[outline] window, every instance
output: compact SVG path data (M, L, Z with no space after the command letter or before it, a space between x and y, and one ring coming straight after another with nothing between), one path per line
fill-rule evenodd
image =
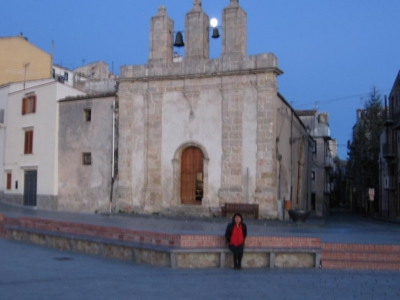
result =
M22 115L23 115L36 112L36 96L34 95L30 96L28 96L24 98L23 97L22 106Z
M84 116L85 122L91 122L91 109L84 109Z
M316 141L313 141L312 151L314 154L317 153L317 145Z
M64 81L67 82L68 82L68 72L64 72Z
M83 153L83 165L90 165L92 164L91 153Z
M33 130L26 130L25 133L24 153L25 154L32 154L33 152Z
M311 179L314 180L315 180L315 171L312 171L311 174Z
M11 190L12 182L12 175L11 173L7 173L6 180L6 188L7 190Z
M0 109L0 124L4 124L4 109Z

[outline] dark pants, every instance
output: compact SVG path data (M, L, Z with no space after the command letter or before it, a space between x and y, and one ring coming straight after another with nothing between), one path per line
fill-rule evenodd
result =
M229 245L230 250L233 252L234 266L235 268L240 267L241 267L242 258L243 258L244 245L243 244L237 247L233 245Z

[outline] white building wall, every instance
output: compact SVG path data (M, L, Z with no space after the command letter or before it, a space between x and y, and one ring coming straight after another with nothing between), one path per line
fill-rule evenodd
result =
M24 181L24 174L25 170L37 170L38 174L37 181L37 206L46 209L56 209L55 200L51 197L56 197L58 188L58 158L57 154L58 140L58 100L70 96L82 95L83 93L59 82L52 82L38 86L29 88L9 94L8 109L8 117L10 121L7 130L5 158L5 163L12 171L13 182L18 179L18 189L13 188L11 191L6 191L5 195L9 194L9 202L14 202L17 204L22 204ZM36 105L36 113L21 115L22 100L26 94L32 92L37 96ZM24 138L25 130L29 128L33 128L33 154L24 155Z
M6 179L5 174L11 167L5 164L5 150L7 130L8 106L8 97L9 93L23 90L24 86L24 82L18 82L0 86L0 109L4 109L4 120L3 124L0 124L0 199L3 199L3 193L5 189ZM53 81L53 79L42 79L44 80L25 81L25 88L28 88ZM12 179L12 185L15 189L15 180L14 175Z

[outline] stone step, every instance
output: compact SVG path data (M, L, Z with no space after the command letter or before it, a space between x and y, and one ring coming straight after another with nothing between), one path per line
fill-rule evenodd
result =
M324 252L327 251L343 251L360 252L364 253L371 252L369 253L386 252L393 253L397 252L400 253L400 245L380 244L382 245L370 244L355 244L335 243L323 243L322 246Z
M367 252L345 251L324 251L321 256L321 261L328 261L332 260L337 261L349 261L380 262L387 262L400 263L400 252Z
M356 260L352 261L330 260L324 260L320 262L323 269L336 269L367 270L400 270L400 263L387 262L373 261L358 261Z

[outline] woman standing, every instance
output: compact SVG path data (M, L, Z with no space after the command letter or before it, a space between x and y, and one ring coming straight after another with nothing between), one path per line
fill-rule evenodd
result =
M225 234L226 242L230 249L233 253L234 265L234 269L241 270L241 262L242 262L244 246L247 235L247 226L243 222L243 216L239 213L235 213L232 219L232 222L228 224Z

